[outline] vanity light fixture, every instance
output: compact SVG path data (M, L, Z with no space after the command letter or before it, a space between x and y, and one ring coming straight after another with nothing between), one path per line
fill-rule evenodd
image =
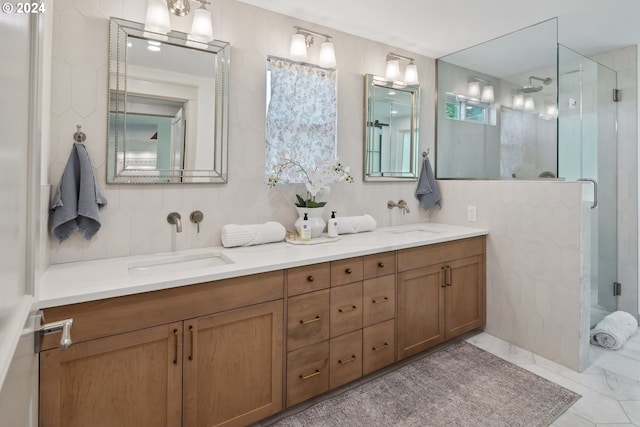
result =
M477 81L472 81L468 83L467 90L467 95L468 97L477 99L480 98L481 93L480 88L480 83Z
M525 97L524 100L524 111L526 111L530 112L535 111L535 103L533 97Z
M191 31L188 37L198 42L207 43L214 40L213 32L211 15L210 11L206 7L209 1L200 1L201 5L200 8L196 9L194 13Z
M517 94L513 96L513 101L512 108L518 110L522 110L524 107L524 96L521 94Z
M481 100L481 101L486 102L493 102L494 100L494 90L493 86L489 85L487 85L482 89Z
M400 78L400 71L399 60L406 60L410 63L406 66L404 76L404 84L409 85L417 85L419 82L417 66L414 58L409 57L391 52L387 54L386 60L387 60L385 79L388 81L398 81Z
M307 49L313 45L313 36L325 37L325 41L321 44L318 65L323 68L334 68L336 65L336 57L333 43L331 41L332 37L326 34L320 33L297 26L292 26L296 29L296 33L292 35L290 47L290 59L297 61L306 61L308 57Z
M149 0L148 4L144 29L146 33L154 33L161 36L155 38L159 38L171 31L169 12L167 8L167 4L165 0Z
M191 10L191 6L189 0L148 0L147 11L145 23L145 37L154 38L162 40L167 40L166 35L171 31L170 18L169 12L177 16L182 17L187 16ZM194 0L200 2L200 7L194 11L191 32L187 38L200 43L207 43L213 40L213 30L211 16L211 12L205 7L211 2L203 0Z

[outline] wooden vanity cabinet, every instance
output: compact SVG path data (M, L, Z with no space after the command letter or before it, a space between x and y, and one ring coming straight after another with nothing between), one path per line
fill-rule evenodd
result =
M398 275L397 279L398 293L397 313L398 331L397 354L398 359L402 359L425 350L435 345L482 326L486 323L485 290L485 236L466 239L398 251Z
M283 272L279 271L135 295L44 310L47 321L59 320L59 316L74 317L73 345L66 350L55 349L55 344L46 339L40 357L40 427L129 426L143 427L174 426L240 426L252 423L282 410L283 300ZM122 318L123 313L131 313L130 317Z

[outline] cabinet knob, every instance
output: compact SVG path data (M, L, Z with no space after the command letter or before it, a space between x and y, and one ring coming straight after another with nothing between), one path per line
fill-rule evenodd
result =
M379 262L378 265L379 268L384 268L384 266L385 266L383 262Z
M307 277L307 279L309 282L313 282L315 279L313 275L311 275Z
M320 321L320 316L317 316L311 319L304 320L300 320L300 324L307 324L315 322Z
M356 305L350 305L352 306L348 306L341 308L338 310L340 313L344 313L352 311L357 309Z
M352 272L353 271L349 268L347 268L346 270L345 268L345 273L347 274L351 274Z
M299 378L303 380L306 380L314 377L321 374L320 373L320 372L317 368L313 373L306 375L299 375Z

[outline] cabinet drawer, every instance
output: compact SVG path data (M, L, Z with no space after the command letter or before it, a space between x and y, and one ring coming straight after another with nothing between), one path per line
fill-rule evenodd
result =
M485 236L481 236L459 240L401 250L398 253L398 272L424 267L471 256L484 254L485 250Z
M291 352L287 355L287 407L291 406L315 396L328 390L329 386L329 341L325 341L320 343Z
M292 296L310 292L327 288L330 286L330 263L320 263L322 264L317 264L293 268L287 270L287 295Z
M396 299L395 284L395 275L389 275L387 276L365 280L363 283L363 325L368 326L395 318Z
M395 359L394 351L395 345L395 320L390 320L383 323L367 327L363 329L363 375L370 373L394 363Z
M332 288L331 289L331 306L330 325L331 323L330 333L331 337L335 337L362 328L363 315L362 282L359 282Z
M296 349L325 340L329 339L330 315L330 291L328 289L289 298L288 303L287 342L287 347L288 351Z
M369 255L364 257L364 279L367 279L395 273L396 265L396 257L395 252L387 252L383 253Z
M329 369L330 381L330 388L333 389L356 379L362 377L362 330L358 330L330 340L330 365Z
M363 278L363 257L356 257L343 260L333 261L331 263L331 286L337 286L362 280Z

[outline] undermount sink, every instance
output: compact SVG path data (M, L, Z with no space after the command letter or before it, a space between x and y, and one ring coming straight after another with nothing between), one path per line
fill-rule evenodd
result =
M440 232L423 226L411 226L411 227L392 229L394 230L387 230L387 232L393 234L416 233L420 233L421 235L428 234L440 234Z
M214 252L210 253L186 255L163 256L149 260L134 262L129 264L128 269L129 275L135 277L150 274L167 273L185 271L207 268L231 264L234 262L220 252Z

